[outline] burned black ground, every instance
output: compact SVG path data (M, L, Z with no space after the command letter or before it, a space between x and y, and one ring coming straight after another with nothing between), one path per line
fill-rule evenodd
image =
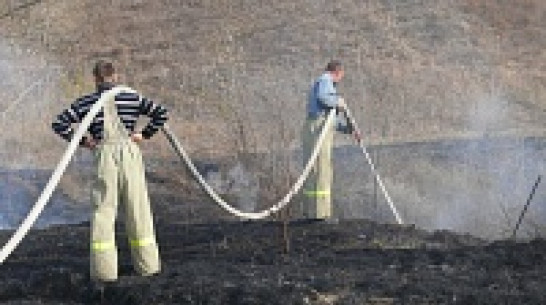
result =
M147 278L137 277L132 270L122 227L119 228L118 242L120 249L120 280L101 290L90 284L88 277L88 224L55 227L33 231L23 243L0 269L0 303L5 304L544 304L546 297L543 287L546 283L546 270L545 263L546 243L543 239L526 242L501 241L490 243L465 235L457 235L446 231L426 232L407 226L384 225L362 220L355 220L330 223L314 221L293 222L288 225L286 240L283 222L221 222L213 224L194 224L167 222L163 219L158 222L157 228L163 263L163 272L158 276ZM1 232L0 242L6 241L10 232Z

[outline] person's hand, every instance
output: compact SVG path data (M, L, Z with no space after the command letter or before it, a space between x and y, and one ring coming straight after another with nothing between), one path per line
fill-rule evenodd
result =
M85 137L82 145L87 148L91 150L95 149L97 145L97 141L92 138L88 137Z
M343 97L338 97L337 103L337 107L342 110L346 109L346 105L345 101Z
M143 139L143 135L140 133L132 133L130 137L133 142L138 144L138 143L142 142L144 138Z
M346 112L346 106L347 108L345 101L343 97L338 97L336 108L339 112Z
M361 135L359 131L355 131L354 130L353 135L356 141L357 140L359 143L362 140Z

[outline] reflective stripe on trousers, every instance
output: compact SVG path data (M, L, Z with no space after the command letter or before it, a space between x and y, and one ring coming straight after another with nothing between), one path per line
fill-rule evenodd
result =
M104 251L111 250L116 248L116 245L114 241L105 242L97 241L93 241L91 244L91 249L94 251ZM129 242L131 247L144 247L155 244L156 243L155 238L151 237L147 237L149 238L137 239L131 239Z
M149 237L148 238L138 239L134 239L130 240L130 243L131 247L145 247L156 243L155 238Z
M114 241L104 242L98 241L94 241L91 243L91 247L92 251L105 251L115 249L116 246Z
M305 190L304 193L307 197L324 197L332 195L330 191L311 191Z

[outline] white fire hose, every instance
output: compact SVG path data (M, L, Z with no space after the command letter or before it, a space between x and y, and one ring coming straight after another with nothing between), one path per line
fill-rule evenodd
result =
M0 265L4 262L26 235L45 207L64 173L80 142L92 121L106 101L113 99L118 94L122 92L135 92L129 87L116 87L100 95L99 99L91 108L77 129L64 154L34 206L13 235L0 251ZM335 110L331 110L316 143L313 151L302 172L290 190L279 202L267 209L257 212L246 212L238 210L223 200L203 178L176 137L165 124L162 129L169 142L208 195L221 207L235 216L248 219L262 219L284 208L301 188L309 175L318 157L319 152L328 131L332 126L335 116ZM403 224L402 220L385 188L381 179L371 159L364 146L359 142L361 147L396 219L399 224ZM347 109L347 115L357 132L360 132L353 118Z
M197 180L203 189L214 201L217 204L228 212L238 217L250 219L262 219L269 216L283 208L289 203L291 199L302 187L316 161L327 131L327 127L332 125L335 117L335 110L331 110L328 116L327 120L315 146L312 154L299 178L298 179L283 199L268 209L258 212L244 212L237 209L230 205L217 194L214 190L205 180L199 172L186 152L176 137L166 124L163 128L163 132L176 152ZM358 143L362 150L381 189L398 224L404 224L383 183L381 178L374 165L364 145L359 140ZM358 133L360 133L354 119L348 110L346 110L347 116Z
M366 159L370 166L371 170L374 175L377 182L380 187L389 206L398 224L401 225L404 223L398 211L386 189L382 180L377 170L376 169L374 164L361 139L356 139L357 143L362 150L363 154L364 154ZM349 120L353 127L355 132L361 135L360 129L358 127L354 118L346 106L345 112Z
M105 102L114 98L118 94L122 92L135 92L131 88L119 86L112 89L102 94L98 101L93 105L78 127L74 135L56 168L53 173L34 206L16 231L0 251L0 264L2 264L24 238L43 210L53 193L75 152L79 145L80 141L86 132L93 119L99 112Z
M305 166L303 171L290 190L279 202L267 209L257 212L245 212L237 209L230 205L217 194L214 190L205 180L199 172L174 134L169 129L167 125L164 126L162 130L176 152L183 161L204 190L217 204L228 212L238 217L249 219L263 219L280 210L287 205L295 194L298 193L311 171L318 157L318 154L326 136L328 129L333 123L335 116L335 110L332 110L328 115L323 128L315 145L312 155Z

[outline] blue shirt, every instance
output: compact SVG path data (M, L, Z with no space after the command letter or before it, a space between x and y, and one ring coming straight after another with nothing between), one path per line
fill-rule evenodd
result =
M337 107L339 96L334 82L329 72L325 72L314 83L309 94L307 108L307 117L313 119L326 114L328 110ZM335 121L336 130L345 133L349 134L353 132L353 128L344 114L338 113L336 116L336 123Z
M308 117L315 118L326 113L328 109L334 108L337 106L339 97L334 83L331 75L327 71L315 81L312 87L308 97L307 112Z

